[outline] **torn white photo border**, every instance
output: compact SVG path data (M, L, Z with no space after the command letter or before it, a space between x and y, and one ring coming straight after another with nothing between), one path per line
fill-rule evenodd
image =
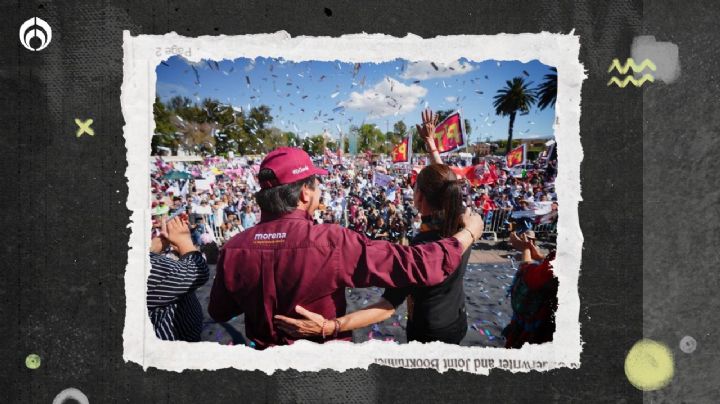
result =
M578 289L583 240L578 213L578 203L581 199L580 166L583 156L580 138L580 115L581 87L586 75L579 58L580 43L578 35L542 33L442 36L426 39L410 34L402 38L379 34L356 34L339 37L292 37L286 32L253 35L186 37L176 34L131 36L129 31L124 31L123 40L124 62L121 101L128 164L126 174L129 189L127 206L131 213L129 226L131 230L125 280L126 308L123 335L123 359L143 366L173 371L189 369L219 369L260 370L268 374L290 368L300 371L366 369L372 364L416 368L433 368L441 372L451 369L483 374L494 368L516 371L545 370L564 367L579 368L582 343L580 332L580 303ZM364 343L336 342L321 344L305 341L260 351L244 346L230 346L209 342L169 342L156 338L146 309L146 292L150 263L148 258L151 221L150 196L150 145L155 126L152 106L156 96L156 65L178 53L190 61L267 57L295 61L339 61L357 63L376 63L399 59L450 63L462 58L474 61L488 60L528 62L535 59L558 70L558 84L554 133L558 148L558 170L556 191L561 208L557 228L557 255L553 265L559 284L555 334L552 342L539 345L525 345L520 349L469 347L439 343L424 344L413 342L406 344L373 340Z

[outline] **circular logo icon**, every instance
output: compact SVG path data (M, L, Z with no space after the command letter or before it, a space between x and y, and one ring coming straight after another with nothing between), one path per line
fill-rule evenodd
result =
M33 17L22 24L19 31L19 36L21 44L30 51L39 51L44 49L50 44L52 37L52 30L48 23L37 17Z
M26 357L26 358L25 362L27 367L34 370L39 368L41 364L41 359L39 355L35 354L31 354Z

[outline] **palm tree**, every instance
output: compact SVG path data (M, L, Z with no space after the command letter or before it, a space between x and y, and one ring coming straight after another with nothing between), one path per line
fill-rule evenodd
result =
M506 150L506 155L510 151L512 144L513 130L515 118L518 111L523 112L528 112L530 108L536 101L536 94L529 86L522 77L516 77L511 80L506 82L507 86L499 90L494 97L493 105L496 110L496 114L502 116L509 116L509 121L508 140Z
M555 73L553 74L548 74L544 76L544 81L536 88L536 92L538 97L538 102L537 106L542 110L549 106L554 107L556 102L557 94L557 70L554 66L550 69Z

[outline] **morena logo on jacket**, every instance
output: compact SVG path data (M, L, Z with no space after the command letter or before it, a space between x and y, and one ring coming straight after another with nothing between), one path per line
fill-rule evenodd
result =
M254 240L269 240L282 239L286 238L286 233L284 232L282 233L259 233L255 234Z

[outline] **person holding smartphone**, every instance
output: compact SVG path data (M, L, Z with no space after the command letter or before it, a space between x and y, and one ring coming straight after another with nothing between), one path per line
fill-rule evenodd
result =
M196 342L200 340L203 315L201 306L195 294L196 290L209 280L209 268L203 256L193 244L188 224L184 218L176 217L168 221L161 220L159 233L155 233L151 240L150 255L151 268L147 283L147 301L148 313L157 337L163 340ZM162 254L170 248L179 256L177 260Z

